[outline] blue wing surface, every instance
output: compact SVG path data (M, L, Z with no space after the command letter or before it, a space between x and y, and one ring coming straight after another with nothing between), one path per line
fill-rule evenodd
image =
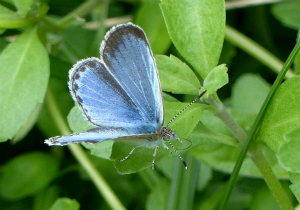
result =
M145 122L150 122L158 127L162 126L164 118L163 102L160 84L156 64L149 44L145 34L141 28L130 23L127 24L119 25L109 31L105 37L105 41L101 44L100 52L103 61L116 79L128 95L132 101L137 107L141 114Z
M116 80L102 61L96 58L88 58L77 63L70 72L70 79L69 86L73 99L77 102L87 118L90 122L100 127L115 128L121 128L126 129L133 134L140 134L134 132L140 130L139 127L144 129L143 133L157 133L157 126L149 122L145 121L139 109Z

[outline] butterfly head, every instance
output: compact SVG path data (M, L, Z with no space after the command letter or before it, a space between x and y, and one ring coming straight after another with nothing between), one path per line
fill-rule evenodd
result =
M165 141L174 140L172 139L177 139L177 137L176 132L171 129L172 128L166 127L162 127L161 134L161 138Z

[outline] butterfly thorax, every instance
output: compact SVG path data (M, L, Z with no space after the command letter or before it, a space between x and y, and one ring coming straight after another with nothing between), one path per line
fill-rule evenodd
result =
M166 127L162 127L161 132L161 138L165 141L176 139L177 139L177 137L176 132L171 129L172 128Z

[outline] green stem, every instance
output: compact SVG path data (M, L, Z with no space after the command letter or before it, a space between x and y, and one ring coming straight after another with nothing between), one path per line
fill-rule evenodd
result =
M255 150L254 151L252 150L254 155L253 155L252 159L253 161L259 169L263 176L267 184L273 195L282 209L287 210L293 210L294 208L287 194L283 188L280 182L275 175L271 168L269 164L266 160L262 152L260 145L257 145Z
M261 122L264 114L271 99L277 89L283 80L289 68L293 62L300 48L300 42L299 40L282 68L273 85L261 108L248 136L246 143L244 144L238 160L235 166L232 174L229 181L229 187L227 193L221 206L221 209L226 209L227 204L234 185L241 167L244 159L250 147L251 142L255 139L255 136L258 131ZM292 208L291 202L285 199L279 199L275 197L282 208L288 206ZM274 179L270 180L272 176L264 176L268 185L271 183L279 182L277 179L275 181ZM266 163L258 163L258 159L255 159L258 167L262 166L268 163L264 160L261 160ZM281 190L280 194L285 194L285 192ZM271 192L275 195L278 192ZM262 167L260 170L264 170ZM271 190L272 186L269 186ZM280 203L282 202L288 202L286 203ZM261 158L264 156L260 156ZM267 171L264 172L268 173ZM280 190L280 188L277 189Z
M75 9L58 22L58 26L61 28L65 27L65 25L66 25L75 18L79 17L83 17L85 16L94 8L100 3L98 0L88 0Z
M196 187L196 182L198 177L199 169L199 162L196 161L193 156L187 154L185 157L184 157L186 161L190 163L189 165L189 169L187 170L182 167L182 163L180 159L176 158L175 162L170 190L168 205L168 209L171 210L183 210L181 209L189 210L193 209L193 203Z
M226 40L235 46L245 51L245 52L253 57L265 65L278 74L283 66L283 62L267 50L260 45L241 33L231 27L227 25L226 27L225 34L225 40ZM285 76L286 79L293 77L296 74L291 70L293 69L289 69Z
M49 8L48 4L42 3L39 10L36 14L36 18L28 19L30 18L16 19L0 19L0 28L7 29L11 29L22 28L27 27L35 23L43 17L45 16Z
M122 204L105 180L99 172L91 161L87 156L85 152L81 146L74 144L69 144L68 147L76 159L86 171L89 175L94 184L107 203L111 208L111 209L118 210L124 210L126 209Z
M83 149L80 145L76 144L67 145L73 155L76 159L86 171L89 176L94 184L109 206L113 209L121 210L125 210L125 208L107 183L88 157ZM50 80L48 89L45 100L46 103L57 127L63 135L67 135L71 133L65 120L65 119L61 113L58 105L55 98L51 85L51 81Z
M207 102L211 104L215 107L217 108L218 112L216 115L217 116L221 119L224 124L228 127L231 132L235 137L241 144L242 145L246 142L247 138L247 134L245 132L240 126L231 116L227 111L221 101L216 101L215 98L211 97L209 97L207 101Z

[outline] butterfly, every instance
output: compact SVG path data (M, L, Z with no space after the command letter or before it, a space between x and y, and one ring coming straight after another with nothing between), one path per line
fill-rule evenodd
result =
M123 161L129 158L135 149L141 146L145 146L154 148L152 164L152 169L154 169L155 156L160 145L172 152L165 143L167 141L183 163L187 170L187 165L170 141L174 139L180 140L172 129L168 127L169 125L176 116L164 128L164 110L162 94L157 68L149 43L143 30L139 27L131 23L116 25L107 33L104 40L101 45L100 51L101 58L89 58L81 60L75 64L69 72L69 82L68 84L72 97L82 111L87 120L97 127L81 133L76 133L66 136L58 136L44 140L47 145L66 145L72 143L80 143L84 142L97 143L107 140L123 140L134 139L144 142L134 147L126 157L118 161ZM191 103L199 99L206 92L204 92Z

